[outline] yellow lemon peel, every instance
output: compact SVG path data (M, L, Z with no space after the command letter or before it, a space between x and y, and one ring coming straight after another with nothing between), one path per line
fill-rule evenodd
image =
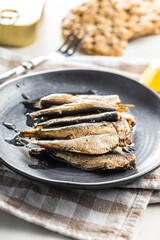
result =
M153 89L159 93L160 93L160 63L159 65L155 64L149 64L145 70L142 74L140 78L140 82L145 85Z

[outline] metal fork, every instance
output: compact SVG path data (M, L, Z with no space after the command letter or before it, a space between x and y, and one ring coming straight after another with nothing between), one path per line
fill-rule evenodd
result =
M7 80L11 78L16 77L18 76L26 73L32 69L36 68L35 67L48 60L48 58L56 59L60 57L60 56L63 58L69 57L76 53L80 48L82 44L87 33L86 31L81 38L78 37L80 32L79 33L79 29L77 33L74 31L70 34L62 45L56 52L52 52L49 54L44 56L40 56L32 59L28 61L26 61L22 63L17 67L4 73L0 74L0 83L2 83Z

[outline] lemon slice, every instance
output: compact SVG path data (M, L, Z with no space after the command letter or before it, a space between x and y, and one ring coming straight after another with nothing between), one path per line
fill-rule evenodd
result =
M152 88L153 89L159 93L160 93L160 64L150 64L145 70L142 74L140 78L140 82L145 85Z

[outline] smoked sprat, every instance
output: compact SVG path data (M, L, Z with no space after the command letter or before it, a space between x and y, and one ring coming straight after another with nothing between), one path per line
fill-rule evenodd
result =
M66 93L54 93L43 97L37 102L30 103L27 105L33 107L38 110L30 113L29 116L34 119L41 119L41 121L36 123L31 130L20 131L20 139L32 145L38 146L38 149L33 147L31 151L33 153L39 154L44 151L55 159L60 159L76 167L89 171L102 169L104 170L113 169L121 169L125 170L135 168L136 164L136 160L135 156L132 152L128 152L133 148L129 147L132 142L132 131L136 121L133 115L127 109L134 106L130 104L122 104L119 95L74 95Z

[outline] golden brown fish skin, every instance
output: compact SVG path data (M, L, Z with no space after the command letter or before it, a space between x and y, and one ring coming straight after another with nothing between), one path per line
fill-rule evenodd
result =
M87 171L100 170L98 169L109 170L114 170L118 169L125 170L130 169L130 170L135 168L136 166L136 158L134 154L133 153L125 154L116 154L111 153L100 155L95 156L91 155L87 155L75 153L61 152L57 151L53 151L51 154L53 157L61 159L74 166L82 169Z
M101 135L97 135L87 136L79 138L67 140L36 140L32 141L20 138L20 139L25 141L39 146L50 150L55 150L73 152L96 155L103 154L111 151L119 145L119 139L117 135L118 134L103 134Z
M105 122L105 121L98 123L85 123L68 126L56 128L42 129L35 129L27 131L22 131L21 130L20 135L26 137L32 137L38 139L73 139L82 137L90 135L98 135L102 134L113 133L117 134L120 140L121 140L123 144L123 146L125 141L131 136L131 130L126 120L123 119L115 123L113 122Z
M37 139L73 139L90 135L97 135L111 133L117 133L116 129L112 123L113 122L101 122L99 123L85 123L68 126L58 128L42 129L38 129L26 131L21 131L20 134L22 136L29 137L33 137Z
M93 122L110 121L117 121L121 119L122 118L119 112L115 112L116 111L112 112L107 112L96 114L87 115L81 116L73 116L61 118L50 119L50 120L40 123L36 124L34 128L38 128L41 127L46 128L54 126L62 126L78 124L78 123Z
M114 111L118 110L118 106L109 102L109 101L104 102L100 101L96 101L92 100L94 101L77 102L69 104L59 105L61 106L53 107L49 108L40 110L29 114L32 118L36 118L44 116L50 116L55 117L59 116L76 114L85 113L96 113L110 111Z
M39 102L40 108L47 108L53 105L59 105L72 103L83 100L91 100L104 101L108 100L113 103L119 103L121 102L119 96L117 95L82 95L75 95L63 93L58 93L60 94L50 94L41 98Z

